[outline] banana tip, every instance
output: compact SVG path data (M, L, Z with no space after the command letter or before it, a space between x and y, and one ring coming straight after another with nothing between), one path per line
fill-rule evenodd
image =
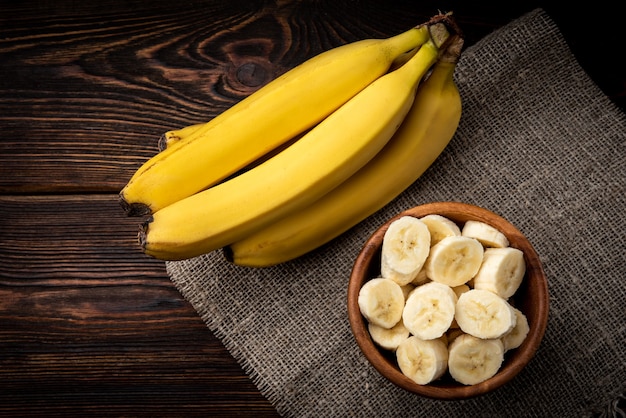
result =
M163 134L158 140L157 146L159 151L160 152L164 151L167 147L167 139L165 134Z
M154 218L150 217L140 225L138 233L138 240L139 244L142 248L145 251L147 243L147 232L149 224L153 219Z
M222 248L222 252L224 257L228 262L233 263L234 261L234 254L231 247L229 246L227 246Z
M129 203L121 193L119 197L119 202L125 213L129 216L141 216L150 215L151 213L149 206L143 203Z

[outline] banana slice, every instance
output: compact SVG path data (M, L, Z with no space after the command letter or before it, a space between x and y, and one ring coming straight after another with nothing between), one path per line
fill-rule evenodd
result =
M410 216L404 216L391 223L383 238L381 265L381 271L382 277L392 280L401 285L409 284L417 275L422 268L430 250L430 233L426 225L417 218Z
M441 377L445 372L447 368L448 352L447 348L443 341L439 339L429 340L422 340L415 336L411 336L400 344L396 351L396 359L402 373L418 384L423 385L427 384Z
M452 288L458 300L458 297L463 293L470 290L470 288L467 284L463 284ZM450 329L459 329L459 327L456 321L456 319L453 319L452 323L450 325Z
M521 345L527 336L530 330L529 325L527 318L518 308L512 307L513 310L516 316L516 323L515 327L501 338L504 346L505 352L512 349L517 348Z
M523 279L526 269L523 252L513 247L507 247L503 248L487 248L484 252L482 265L473 280L473 287L476 289L488 290L496 294L505 299L511 297L518 289Z
M389 330L401 320L405 301L401 287L396 283L390 280L382 278L375 278L365 283L360 289L358 299L358 303L361 313L369 322Z
M472 220L467 220L464 225L461 232L462 236L478 239L477 240L486 247L492 247L501 248L509 246L509 242L505 235L497 229L483 222Z
M426 271L424 267L418 272L417 276L410 282L415 286L418 286L426 283L430 281L426 273Z
M408 330L404 325L402 321L399 321L396 325L389 329L383 328L372 323L368 323L368 330L371 337L374 342L381 347L387 350L396 351L399 345L411 335Z
M454 317L457 298L454 292L449 286L435 282L430 282L423 285L416 287L411 293L406 301L402 315L402 319L406 328L414 335L421 339L426 340L435 339L440 337L449 329Z
M451 220L441 215L435 214L429 214L419 219L426 224L429 230L431 238L431 246L433 246L444 238L450 236L461 236L461 231L458 225Z
M504 347L501 339L481 339L468 334L463 334L456 337L450 344L448 348L449 352L448 366L448 370L453 379L460 383L467 385L473 385L484 381L494 376L500 368L504 359Z
M405 285L400 286L402 290L405 302L407 300L410 293L414 290L416 286L414 284L410 283Z
M431 280L454 287L467 283L479 271L483 256L483 246L475 239L467 237L457 236L451 236L443 239L430 249L430 253L425 263L426 273Z
M455 319L460 328L466 333L482 339L496 339L501 337L513 329L515 326L517 318L512 306L504 299L490 291L477 289L472 289L460 295L455 308Z
M466 292L470 290L470 288L467 284L463 284L458 286L452 287L452 289L457 297L458 300L458 296L459 298L461 294Z
M448 342L448 347L458 336L462 335L466 335L465 334L460 328L453 328L451 327L446 333L447 340Z

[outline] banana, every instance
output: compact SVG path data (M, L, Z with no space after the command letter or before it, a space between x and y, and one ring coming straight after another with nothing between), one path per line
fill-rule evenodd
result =
M401 285L401 288L403 292L404 298L406 300L411 292L415 289L415 285L411 284L413 283L409 283L405 285Z
M456 296L458 302L458 298L462 295L461 294L466 292L470 290L470 288L467 284L463 284L463 285L456 286L452 288ZM450 329L459 329L458 322L457 324L456 319L453 319L452 323L450 325Z
M449 286L435 282L429 282L414 289L406 300L402 315L403 323L410 333L418 337L423 340L429 340L439 338L448 330L455 316L455 306L457 302L457 298L454 292Z
M435 214L430 214L419 219L426 224L430 232L431 242L430 246L433 246L444 238L450 236L461 236L461 231L458 225L451 220L441 215Z
M470 287L466 284L461 284L463 285L456 286L452 288L452 290L456 296L456 300L458 301L460 296L464 293L470 290ZM450 329L459 329L459 324L457 324L456 319L453 319L451 324L450 325ZM456 307L455 305L455 309L456 311Z
M277 78L191 133L189 137L157 154L143 164L134 174L120 193L120 203L129 215L147 215L214 185L286 141L317 124L385 73L398 56L429 41L429 22L387 39L367 39L344 45L317 55Z
M429 253L430 247L430 234L427 226L418 219L411 216L402 216L391 223L384 235L381 250L381 272L382 276L396 282L401 285L407 284L416 278L424 263Z
M519 347L523 342L527 336L530 330L528 320L526 316L517 308L513 307L513 310L516 316L516 323L513 329L501 337L504 347L505 352Z
M457 297L458 300L458 296L459 298L461 294L466 292L470 290L470 288L467 284L463 284L458 286L452 287L452 289Z
M227 181L173 203L154 213L145 223L140 235L140 241L146 254L165 260L178 260L201 255L233 243L293 212L303 209L345 181L376 155L391 138L408 112L414 100L416 87L438 58L439 49L430 39L404 66L377 79L286 149L259 165Z
M375 278L368 281L361 287L358 297L358 304L361 313L367 320L370 323L386 329L390 329L396 325L401 319L405 301L401 288L398 284L390 280L382 278Z
M460 328L451 326L451 328L446 332L447 346L448 344L448 348L452 342L459 336L461 335L465 335L465 334Z
M482 246L476 239L460 236L450 236L445 238L430 248L430 253L425 263L426 273L431 280L454 287L467 283L478 271L481 265L484 251Z
M395 351L400 344L410 336L409 332L404 325L402 321L400 321L390 329L381 327L372 323L368 323L368 331L373 341L378 345L386 350Z
M461 294L458 299L455 309L455 319L459 327L466 333L482 339L496 339L501 337L510 331L515 327L517 318L512 306L505 300L499 296L489 291L476 289L472 289Z
M480 383L494 376L500 368L504 360L504 349L502 341L498 339L481 339L468 334L460 334L450 344L448 348L448 371L454 380L465 385L471 385Z
M501 297L507 299L513 295L518 289L522 282L526 269L523 252L513 247L507 247L503 248L486 248L483 255L483 260L479 270L473 279L473 288L491 291Z
M422 268L411 282L412 285L417 286L424 284L430 281L431 281L426 274L426 270L423 266Z
M234 243L225 249L227 259L237 265L257 267L271 266L295 259L327 243L377 211L393 200L416 180L431 165L453 137L461 117L462 105L460 94L453 78L454 71L463 43L463 38L455 37L439 61L435 64L429 77L419 85L413 106L397 132L380 153L363 168L343 183L312 204Z
M177 130L173 130L165 132L160 138L158 144L159 151L163 151L167 148L171 148L175 144L179 144L182 139L189 138L192 134L197 132L200 128L205 125L202 123L187 126Z
M461 234L463 236L476 239L486 247L494 247L501 248L509 246L509 241L503 233L496 228L481 221L469 220L465 222Z
M396 351L396 359L401 372L416 383L422 385L428 384L435 380L439 379L445 372L447 368L448 356L448 351L445 343L440 339L426 340L422 340L415 336L411 336L402 342L398 347Z

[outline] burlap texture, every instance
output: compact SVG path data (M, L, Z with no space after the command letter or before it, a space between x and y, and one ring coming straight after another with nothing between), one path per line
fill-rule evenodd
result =
M495 32L463 52L456 76L464 103L464 113L456 135L442 155L418 181L390 205L329 244L296 261L269 269L248 269L227 264L219 251L202 257L166 264L172 281L282 415L288 417L461 416L484 417L571 417L586 416L602 409L626 389L626 225L626 119L579 66L551 18L539 8ZM346 313L346 287L352 264L362 244L381 223L404 209L431 201L461 201L483 206L505 217L527 235L544 262L551 296L549 322L543 343L531 363L511 383L490 394L464 401L441 401L422 398L391 385L369 365L353 340Z

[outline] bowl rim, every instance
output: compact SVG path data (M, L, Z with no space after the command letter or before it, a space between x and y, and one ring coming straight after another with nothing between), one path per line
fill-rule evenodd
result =
M348 318L352 332L362 353L377 371L394 384L410 392L434 399L449 400L465 399L485 394L502 386L518 374L534 356L546 331L549 308L549 296L546 276L540 258L530 242L516 227L503 217L485 208L466 203L438 201L424 204L402 211L391 218L378 228L366 241L354 262L348 284L347 303ZM507 367L500 370L495 376L478 384L465 386L434 383L426 385L419 385L403 374L398 368L393 366L383 352L372 340L367 329L367 323L358 306L358 294L363 283L372 277L366 277L359 272L371 272L371 261L378 257L384 234L393 220L408 215L420 218L428 214L439 214L460 223L470 219L478 220L497 227L509 240L512 246L523 251L527 267L525 280L533 279L527 285L535 287L537 291L545 296L535 302L534 316L528 319L531 325L529 333L521 346L516 349L514 361L504 360Z

